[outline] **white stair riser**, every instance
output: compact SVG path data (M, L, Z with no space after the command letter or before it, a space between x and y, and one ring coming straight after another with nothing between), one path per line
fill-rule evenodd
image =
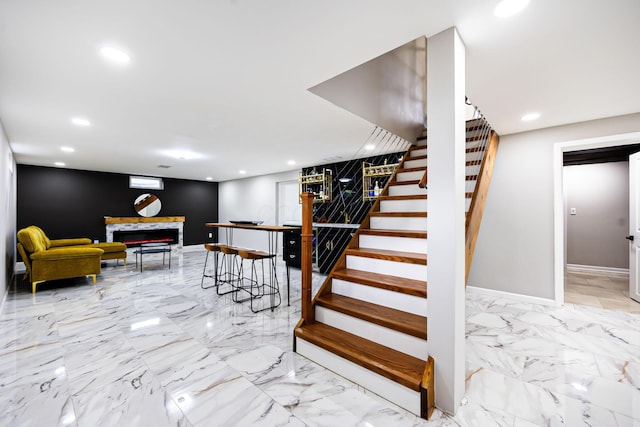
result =
M476 175L478 174L480 169L480 165L473 165L471 166L467 166L465 167L465 171L466 175Z
M399 237L368 235L359 235L359 244L360 248L383 249L410 252L422 253L427 254L427 239L421 238Z
M387 400L403 408L416 415L420 416L420 393L403 386L338 356L302 339L296 338L297 352L307 358L319 364L357 384Z
M470 208L472 198L468 198L466 199L465 200L465 211L467 214Z
M419 231L426 231L427 227L427 217L378 217L374 216L370 218L370 228L375 229L405 230L410 231L414 230Z
M316 305L315 316L316 320L322 323L358 336L420 359L427 360L428 354L427 341L390 329L338 312L322 307Z
M381 200L380 205L380 212L427 212L427 198L423 199L397 200Z
M366 271L373 273L384 274L418 280L427 280L427 265L406 263L362 257L347 255L347 268L351 268Z
M404 195L423 195L427 193L427 189L421 188L417 185L389 185L389 195L393 196Z
M347 281L340 279L332 279L332 293L337 294L380 305L422 316L426 316L427 310L427 300L424 298L364 285Z
M422 159L410 160L405 161L403 165L404 168L412 168L419 167L426 168L427 166L427 159L423 158Z
M406 181L419 180L423 177L424 173L424 170L417 170L419 171L404 172L400 172L396 174L396 181L401 182Z
M425 146L425 148L414 150L410 152L410 157L408 158L422 156L427 155L427 149Z
M487 145L487 142L486 133L482 133L477 131L473 131L475 132L469 133L465 136L468 138L474 138L480 136L484 137L481 139L471 141L467 141L466 146L466 148L470 148L481 147Z

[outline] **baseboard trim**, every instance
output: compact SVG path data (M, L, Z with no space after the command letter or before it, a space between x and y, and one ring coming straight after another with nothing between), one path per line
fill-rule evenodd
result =
M608 274L612 273L616 274L627 275L629 274L629 269L609 267L599 266L582 265L574 264L567 264L566 267L567 271L580 272L603 273Z
M489 296L495 298L501 298L508 299L520 302L557 307L562 305L552 299L538 297L495 290L470 286L466 287L467 292Z
M15 275L26 273L26 267L24 263L25 262L20 261L15 263L14 272Z
M184 245L182 249L183 253L190 252L195 252L201 250L202 250L204 254L204 244L197 244L193 245Z

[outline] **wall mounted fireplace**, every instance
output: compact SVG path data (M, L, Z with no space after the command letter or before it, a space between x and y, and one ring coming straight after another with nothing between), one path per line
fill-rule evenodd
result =
M144 243L159 243L178 244L179 240L179 231L176 227L175 229L170 228L168 229L131 230L117 230L113 232L113 241L125 243L128 247L137 246Z
M175 216L173 217L105 217L106 233L107 242L119 241L124 242L129 246L136 246L142 243L161 242L169 242L174 245L174 249L183 249L183 228L185 220L185 216Z

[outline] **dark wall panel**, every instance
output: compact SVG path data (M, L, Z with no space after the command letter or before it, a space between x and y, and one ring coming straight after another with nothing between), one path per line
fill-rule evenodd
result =
M17 165L17 221L18 229L31 225L38 225L52 238L79 237L87 237L104 241L105 237L104 216L138 216L133 207L133 203L137 196L147 191L129 188L129 175L24 165ZM158 216L185 216L184 233L184 245L191 245L213 240L208 238L208 233L214 231L203 226L205 222L214 222L218 220L218 183L164 178L164 190L152 191L162 201L162 208Z

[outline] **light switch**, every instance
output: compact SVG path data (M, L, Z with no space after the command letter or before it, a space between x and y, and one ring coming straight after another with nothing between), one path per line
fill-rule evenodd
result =
M577 213L577 212L576 208L570 208L570 215L576 215Z

